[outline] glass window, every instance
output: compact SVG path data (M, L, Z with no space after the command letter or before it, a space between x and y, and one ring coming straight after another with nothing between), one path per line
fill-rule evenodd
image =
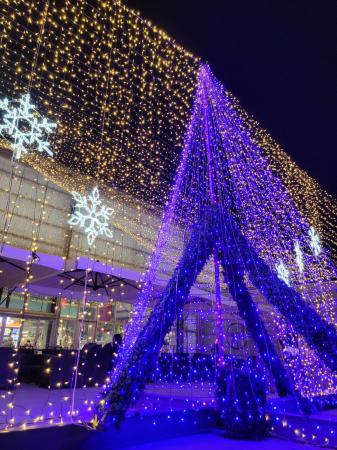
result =
M114 320L114 306L110 304L105 304L107 305L99 306L98 313L98 319L103 322L110 322Z
M97 305L89 304L88 304L83 308L81 305L80 310L80 318L82 318L82 313L84 310L84 316L85 320L88 320L95 321L97 317Z
M197 321L196 316L192 315L190 315L185 319L184 340L184 351L190 353L194 353L196 352L197 336Z
M1 301L1 306L0 304L1 309L8 309L17 310L21 311L23 307L23 295L19 293L11 293L8 289L4 289L2 294Z
M116 322L116 333L119 334L123 334L125 330L127 323L128 323L128 319L118 319Z
M60 319L57 335L57 345L63 348L72 348L70 349L76 348L76 344L75 340L76 334L76 321L74 320L68 320Z
M50 313L54 313L56 305L57 299L52 297L46 297L29 294L28 303L28 311ZM15 292L11 293L9 290L4 290L0 307L4 309L18 310L21 311L23 307L24 299L24 295L19 292Z
M124 319L128 320L129 317L131 312L132 306L126 303L117 302L116 305L116 318L119 319Z
M83 347L86 343L95 342L95 333L96 323L86 322L84 322L83 325L82 333L80 343L80 348L84 348Z
M100 322L98 326L98 327L96 335L96 343L102 345L102 348L106 343L111 343L114 332L114 325L111 323L104 322Z
M60 312L61 317L72 318L77 318L78 310L78 301L69 300L65 298L61 298L60 306L61 308L61 314Z
M35 348L39 349L43 349L48 347L49 343L52 325L52 321L50 320L39 320L39 327L37 331L35 344Z
M13 347L17 348L19 339L21 322L19 318L10 317L6 316L0 316L0 340L1 346L9 347Z
M48 346L51 329L52 321L48 320L36 319L25 319L23 326L21 339L20 346L31 346L37 349L43 349Z
M20 346L24 346L28 345L38 349L46 348L48 344L50 336L52 324L52 320L32 319L26 319L23 324L21 337ZM9 346L17 348L19 344L21 321L19 317L0 316L0 342L2 346Z
M55 308L57 304L57 298L55 297L42 297L34 296L30 295L28 305L28 311L40 312L51 313L55 313Z

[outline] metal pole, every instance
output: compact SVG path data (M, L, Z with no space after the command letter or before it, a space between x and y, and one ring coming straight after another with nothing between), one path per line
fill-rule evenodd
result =
M87 288L89 268L88 267L85 271L85 278L84 291L81 304L83 309L82 310L82 319L80 320L80 324L78 337L77 354L76 360L75 371L74 381L72 393L71 412L71 417L72 419L74 415L75 397L76 390L78 378L78 374L80 359L80 355L81 351L80 346L84 323L84 314L87 301Z
M25 321L26 316L26 312L28 308L29 296L28 284L30 280L31 271L32 265L32 260L30 260L27 264L26 281L25 279L24 290L24 296L22 309L21 314L20 326L18 340L18 350L20 347L23 333L23 329Z

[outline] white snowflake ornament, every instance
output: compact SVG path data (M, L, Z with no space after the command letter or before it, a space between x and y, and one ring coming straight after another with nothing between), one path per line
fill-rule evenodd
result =
M99 192L97 185L87 197L77 192L71 192L75 201L75 209L69 221L69 224L83 229L86 234L89 247L91 247L95 240L100 235L104 235L109 238L112 238L112 232L109 228L109 219L115 210L103 204Z
M310 247L314 255L317 257L321 254L322 248L320 238L318 234L314 228L312 226L309 230L308 234L310 239Z
M0 100L0 110L4 110L3 122L0 126L0 135L11 138L14 158L19 160L22 154L28 153L33 150L41 152L46 152L49 156L53 156L53 153L50 149L50 144L47 139L48 135L53 132L56 127L56 123L50 122L45 118L41 118L37 110L35 105L31 103L30 95L29 93L22 96L19 101L14 102L10 102L7 98ZM17 106L13 106L13 103L17 103Z
M283 261L280 261L276 266L277 274L279 279L283 281L289 288L290 286L290 272L286 265L285 265Z
M300 245L298 239L295 243L294 249L295 251L295 257L296 263L300 273L302 274L304 270L304 262L303 253Z

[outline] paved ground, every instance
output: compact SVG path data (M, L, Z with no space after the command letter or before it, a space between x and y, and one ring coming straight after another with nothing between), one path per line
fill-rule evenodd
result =
M15 389L12 394L6 391L1 392L0 399L0 430L13 421L14 425L19 426L23 423L32 424L39 417L43 417L43 422L46 423L53 418L53 424L59 423L61 418L64 423L69 423L72 398L72 392L70 388L52 390L38 387L34 385L23 384ZM153 412L181 410L194 404L199 408L203 408L211 406L213 402L212 385L207 383L201 384L194 383L177 385L168 383L162 384L153 383L148 386L136 406L130 409L129 414L133 415L136 411L142 412L155 411ZM101 388L80 388L75 391L75 409L79 411L76 418L86 422L91 419L94 406L97 402L98 396Z
M276 439L270 439L260 442L234 441L226 439L217 434L202 434L198 435L195 435L162 441L153 442L148 444L130 447L126 450L210 450L288 450L317 450L317 447L309 446Z

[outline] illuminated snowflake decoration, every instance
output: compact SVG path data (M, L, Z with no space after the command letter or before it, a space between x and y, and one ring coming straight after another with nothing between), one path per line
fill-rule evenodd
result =
M98 187L95 187L87 197L77 192L71 192L75 201L75 209L69 221L69 225L77 226L84 229L85 235L86 233L89 247L93 244L96 238L100 235L112 238L112 232L109 228L109 219L115 210L103 204L99 192Z
M18 161L22 155L34 150L41 152L45 152L52 157L53 153L50 149L50 144L47 139L48 135L53 132L56 127L56 123L49 122L46 118L41 118L34 104L30 103L30 94L24 94L18 102L10 102L7 98L0 100L0 110L4 110L3 122L0 126L0 135L10 138L14 156ZM16 103L18 105L13 107L12 103Z
M294 248L295 252L295 257L296 263L300 273L302 274L304 270L304 262L303 253L299 243L299 241L296 241Z
M310 239L310 247L314 255L317 257L321 254L322 250L322 248L320 238L316 231L313 227L311 227L308 234Z
M290 272L289 270L283 262L284 261L280 261L276 266L277 274L279 279L283 281L286 285L290 287Z

